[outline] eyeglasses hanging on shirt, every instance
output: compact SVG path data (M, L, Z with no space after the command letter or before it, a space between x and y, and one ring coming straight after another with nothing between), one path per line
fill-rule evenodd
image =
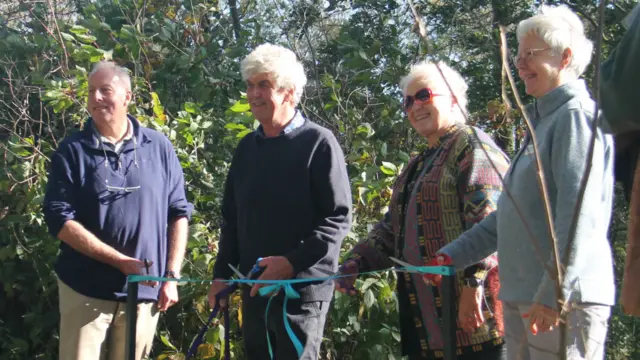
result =
M136 186L132 186L130 187L126 186L127 177L125 175L125 186L123 187L113 186L109 185L108 178L109 177L105 177L105 182L106 188L109 192L114 193L123 192L130 193L141 188L139 184ZM137 170L140 170L137 161L137 141L134 135L133 139L134 164ZM100 139L101 150L102 148L105 158L105 167L109 167L109 160L106 151L104 147L104 143ZM120 159L118 159L117 166L119 168L123 167Z

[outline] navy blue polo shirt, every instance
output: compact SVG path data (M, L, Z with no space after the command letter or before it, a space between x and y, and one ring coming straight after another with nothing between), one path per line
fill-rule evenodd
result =
M56 238L67 220L75 220L102 241L125 255L142 260L151 259L150 275L161 276L166 271L167 253L167 226L169 220L181 217L190 217L193 207L187 200L185 195L183 171L171 142L161 133L141 126L135 118L128 116L134 131L132 139L123 143L118 152L111 146L102 142L94 130L91 118L85 124L84 129L65 138L51 159L48 182L43 207L46 223L51 234ZM122 301L126 300L127 283L126 276L117 269L82 254L61 241L59 255L56 261L55 270L60 280L79 293L93 298ZM139 301L157 301L159 287L139 286Z

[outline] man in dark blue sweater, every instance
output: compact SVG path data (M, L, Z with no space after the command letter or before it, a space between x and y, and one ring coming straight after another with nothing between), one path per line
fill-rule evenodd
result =
M95 360L106 354L110 360L121 359L125 356L125 341L127 274L148 274L153 276L178 277L187 242L188 222L192 209L185 196L182 167L169 140L158 132L142 127L136 119L127 115L127 106L131 99L131 85L127 70L109 62L100 62L89 76L88 110L91 116L82 130L67 137L51 158L50 171L43 208L50 233L61 240L60 251L55 267L58 278L61 316L59 360ZM139 287L136 359L143 359L150 351L158 319L158 311L164 311L178 300L177 282L149 283Z
M263 271L259 279L265 280L324 277L337 270L341 244L351 225L351 192L342 150L333 134L328 130L305 119L296 108L307 80L302 65L291 50L265 43L258 47L241 62L242 76L247 85L247 98L254 116L260 123L259 128L243 138L236 149L226 183L222 207L223 222L218 256L214 269L214 278L227 279L233 276L228 264L238 266L246 274L260 257L264 259L259 263ZM276 359L318 359L325 320L334 289L332 281L299 284L294 287L301 295L300 299L288 300L286 317L293 331L304 347L300 354L295 348L287 333L283 317L283 291L273 299L265 324L266 299L257 294L260 285L242 289L243 329L246 358L253 360L269 359L268 331ZM224 283L213 283L209 293L209 300L212 307L216 304L216 295L225 288Z

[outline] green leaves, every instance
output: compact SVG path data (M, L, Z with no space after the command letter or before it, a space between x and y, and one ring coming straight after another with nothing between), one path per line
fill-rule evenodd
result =
M197 114L201 112L199 106L194 103L190 102L186 102L184 106L185 111L189 112L191 114Z
M78 35L86 35L89 31L89 30L82 26L78 25L74 25L68 30L72 33Z
M373 305L375 301L375 297L372 291L371 290L367 290L365 293L364 298L364 302L367 309L371 308Z
M160 124L164 124L166 121L166 116L164 112L164 107L161 105L158 94L155 92L151 92L150 94L152 98L152 105L153 111L155 118Z
M375 134L375 132L370 124L365 122L366 123L362 123L357 129L356 134L362 134L367 138L369 138Z
M79 34L75 36L82 42L88 44L90 44L96 41L97 40L95 36L89 35Z
M230 109L232 112L241 113L248 112L250 109L250 105L244 100L240 100L235 103L234 104Z
M74 39L73 35L63 32L61 32L61 36L62 36L64 40L71 41L75 41L75 37Z
M380 165L380 170L387 175L397 175L398 169L393 163L383 161L381 167Z

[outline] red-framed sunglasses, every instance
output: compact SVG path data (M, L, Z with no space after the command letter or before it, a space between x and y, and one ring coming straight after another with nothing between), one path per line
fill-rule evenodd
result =
M436 93L432 92L432 90L428 88L423 88L416 92L413 96L409 95L405 96L404 101L404 110L406 111L410 109L414 105L415 101L420 101L429 104L433 102L433 97L438 96L442 96L443 94Z

